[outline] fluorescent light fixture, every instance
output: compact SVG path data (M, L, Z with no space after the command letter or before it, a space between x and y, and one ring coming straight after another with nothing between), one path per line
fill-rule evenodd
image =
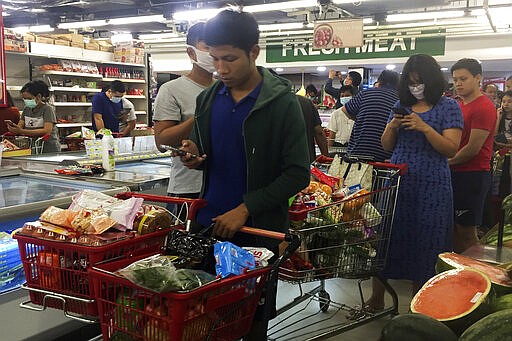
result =
M335 4L347 4L354 3L354 1L352 0L333 0L331 1Z
M39 8L32 8L27 10L29 11L27 12L34 13L45 13L46 11L45 9Z
M264 25L259 25L259 30L262 31L266 31L285 30L298 29L307 28L311 28L315 27L313 23L309 23L305 25L304 24L303 22L294 22L292 23L268 24Z
M140 34L138 37L139 39L144 40L156 40L161 39L176 38L180 36L176 33L156 33L154 34Z
M345 75L349 72L345 71L341 71L342 76L343 75Z
M444 71L448 71L449 70L448 67L441 67L441 69L439 70Z
M315 7L318 5L317 0L298 0L296 1L290 1L271 3L264 4L258 5L244 6L242 11L252 13L263 12L283 10L299 8L310 7Z
M4 17L12 15L11 14L4 11L3 10L2 15Z
M182 21L189 21L206 20L211 18L218 14L221 11L225 9L226 8L217 8L215 9L205 9L195 10L176 12L172 14L172 18L175 20Z
M389 64L384 67L388 70L394 70L396 67L397 66L393 64Z
M163 22L166 20L163 15L148 15L146 16L127 17L121 18L114 18L107 21L109 25L120 25L133 24L140 23L159 22Z
M459 10L457 11L450 11L424 12L414 13L392 14L386 16L386 21L389 22L416 21L419 20L426 20L439 19L464 17L464 11Z
M317 71L322 72L326 71L327 68L324 66L318 66L316 69Z
M23 26L11 28L15 33L22 34L29 32L37 33L46 32L50 32L54 31L54 27L53 29L50 25L36 25L34 26Z
M282 68L275 68L275 71L278 72L282 72L285 70Z
M107 26L107 21L105 20L93 20L89 21L85 21L71 22L61 23L56 26L60 29L76 29L86 27L94 27Z
M131 42L133 39L133 37L131 33L127 32L122 32L124 33L118 33L111 36L111 40L112 44L114 44L122 42Z

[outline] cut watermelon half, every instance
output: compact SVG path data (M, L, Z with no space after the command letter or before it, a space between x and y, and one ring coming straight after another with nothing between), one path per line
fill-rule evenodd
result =
M444 323L459 335L469 326L483 316L489 311L487 301L491 288L491 283L488 277L479 271L467 268L462 269L455 269L443 272L430 279L418 292L412 300L410 307L412 312L426 315L436 319Z
M440 272L452 269L468 267L482 272L490 278L497 296L500 296L512 292L512 280L505 269L458 254L450 252L438 254L438 261L435 268Z

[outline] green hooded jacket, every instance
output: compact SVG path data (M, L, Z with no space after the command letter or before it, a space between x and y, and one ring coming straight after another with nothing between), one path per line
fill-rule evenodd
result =
M291 91L291 86L289 81L283 78L274 76L264 68L258 66L258 70L263 77L263 83L260 93L252 110L243 123L243 134L247 164L247 191L243 200L249 211L254 227L278 231L285 231L289 228L288 213L288 199L309 185L310 175L309 157L306 136L305 125L300 106L295 95ZM210 131L211 108L216 95L223 86L223 82L217 81L198 96L194 126L190 139L196 143L201 154L209 155L211 150ZM208 177L208 158L202 165L203 173L202 197ZM225 167L236 167L235 163Z

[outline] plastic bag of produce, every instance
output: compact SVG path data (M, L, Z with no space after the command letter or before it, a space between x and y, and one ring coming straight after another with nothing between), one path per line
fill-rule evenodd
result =
M181 269L176 269L172 261L177 257L161 255L156 255L137 261L126 267L117 271L118 274L126 278L135 284L150 290L157 292L184 291L191 290L215 280L216 277L201 270Z

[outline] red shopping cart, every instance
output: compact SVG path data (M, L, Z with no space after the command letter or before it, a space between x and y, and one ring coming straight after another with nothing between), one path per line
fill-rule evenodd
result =
M27 282L22 288L29 291L30 300L19 305L23 308L38 311L43 311L48 307L63 310L65 316L84 322L96 322L98 314L92 284L90 280L89 271L94 264L106 260L128 255L138 255L150 252L157 252L163 247L170 228L184 228L183 224L176 219L177 224L168 228L163 227L154 232L142 235L133 235L128 238L102 246L87 246L74 243L43 239L17 233L13 237L18 240L18 244ZM116 197L124 199L131 197L136 197L153 202L178 204L187 208L187 219L194 218L197 210L205 206L207 202L201 199L190 199L141 194L132 192L118 193Z
M278 310L278 314L288 314L271 327L269 335L275 340L318 340L328 338L383 316L398 313L398 299L395 291L379 275L385 264L391 235L395 208L401 175L406 171L407 166L384 163L368 163L373 166L372 188L362 194L348 197L340 201L318 207L301 209L289 212L293 231L300 237L301 245L298 250L280 269L279 276L281 280L299 285L301 295ZM392 306L377 313L368 311L365 307L361 281L373 276L380 278L393 300ZM332 278L358 279L360 304L352 306L332 301L329 294L325 289L325 281ZM331 306L336 311L320 321L316 312L293 322L290 318L295 314L291 309L307 300L318 301L320 310L326 313ZM330 320L338 311L346 311L349 317L346 323L334 322L322 324L322 328L318 327L319 323ZM319 281L319 286L303 294L302 283Z
M103 339L110 340L117 338L121 340L172 340L195 341L214 340L221 341L238 340L248 333L251 328L255 312L266 284L276 282L279 265L296 250L300 243L296 235L273 232L251 228L243 228L239 231L264 237L287 241L289 243L283 254L270 266L255 269L240 275L217 280L188 292L179 292L157 293L138 286L124 278L118 276L114 272L143 257L139 257L96 264L91 271L100 317ZM262 315L268 318L268 310Z

